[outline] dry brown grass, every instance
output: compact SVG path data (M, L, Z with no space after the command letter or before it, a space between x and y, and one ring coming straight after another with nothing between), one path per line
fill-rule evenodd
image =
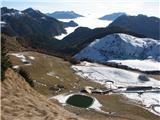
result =
M157 80L160 80L160 75L149 75L149 77L151 77Z
M15 51L15 52L27 50L23 47L22 46L22 45L17 42L16 37L11 37L7 35L3 34L0 36L6 39L6 49L9 51Z
M48 99L34 90L26 83L22 77L21 77L11 69L8 69L6 72L6 79L2 82L1 104L2 104L1 108L2 108L1 112L2 116L2 120L83 120L72 113L71 113L65 110L59 106L47 100Z
M72 91L78 91L85 86L103 87L105 87L101 85L97 83L97 84L91 81L87 80L87 81L80 77L74 74L74 72L70 67L72 66L68 62L56 57L38 53L36 52L25 52L22 54L25 54L27 56L34 56L35 58L35 60L31 60L32 64L31 66L22 66L28 73L30 73L32 79L36 81L47 85L47 87L35 83L35 89L46 96L51 96L62 93ZM56 93L55 91L48 89L58 84L63 85L65 89L58 93ZM19 60L19 59L14 56L10 56L10 58L13 64L16 65L22 65L22 64ZM50 72L54 72L55 75L51 76L50 76L46 74Z

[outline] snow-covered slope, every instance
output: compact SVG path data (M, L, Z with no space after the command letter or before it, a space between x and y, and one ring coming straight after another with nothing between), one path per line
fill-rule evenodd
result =
M81 52L76 55L75 56L76 59L84 59L84 58L96 61L99 61L104 62L108 60L115 59L122 59L120 60L127 59L143 59L152 58L158 60L160 60L160 42L157 40L146 38L137 38L129 35L123 34L112 34L110 35L103 37L105 38L98 39L93 42L88 46L81 51Z
M132 87L141 86L151 86L154 88L159 88L160 90L160 81L153 78L147 77L148 79L148 81L141 81L143 80L139 77L143 75L142 74L130 71L105 66L100 64L94 63L84 62L80 62L82 63L78 65L74 65L71 67L75 70L76 74L86 79L87 80L91 80L97 82L106 86L106 88L116 89L122 91L126 91L126 88L132 86ZM143 106L144 107L155 114L159 115L160 117L160 96L159 92L148 92L144 90L143 93L144 94L138 94L138 92L123 92L121 93L130 99L133 100L139 104L142 104ZM119 87L122 87L122 89L119 89Z
M140 38L134 37L130 35L122 34L118 33L120 34L115 33L117 34L112 34L104 37L100 39L98 39L93 42L88 46L82 50L77 54L74 57L78 60L86 60L86 59L97 62L102 63L106 62L110 60L137 60L135 59L141 60L152 59L156 61L160 61L160 41L148 38Z
M83 77L87 79L87 78L95 81L96 82L104 84L108 87L108 82L105 81L113 81L113 85L119 87L124 86L122 87L135 86L145 86L160 87L160 81L156 80L152 78L149 78L150 80L146 82L141 81L139 78L139 76L142 74L138 73L129 71L115 68L109 67L102 65L94 63L84 62L83 62L79 65L73 65L72 68L76 71L78 75ZM111 86L111 87L115 88L112 86Z

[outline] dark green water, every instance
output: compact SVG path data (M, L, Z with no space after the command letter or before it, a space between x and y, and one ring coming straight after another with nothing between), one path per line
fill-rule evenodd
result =
M93 103L94 100L92 100L94 99L88 96L82 95L74 95L70 97L69 97L67 101L66 102L66 103L71 105L74 106L79 107L86 108L90 107Z

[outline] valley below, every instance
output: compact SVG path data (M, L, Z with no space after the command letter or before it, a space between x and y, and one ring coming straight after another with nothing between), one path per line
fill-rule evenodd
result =
M34 89L48 98L49 101L55 102L59 105L81 117L88 119L97 120L144 120L152 120L150 119L159 120L160 96L160 87L159 89L160 82L158 78L160 77L159 75L143 75L150 81L144 81L147 80L137 78L142 74L136 71L125 70L111 67L95 63L83 62L79 64L73 65L67 61L60 58L36 52L27 51L29 52L8 53L14 69L22 68L28 72L32 79L34 83ZM78 107L74 107L71 105L67 104L67 100L71 95L82 95L91 96L94 100L93 107L84 108ZM99 92L91 93L83 92L85 88L90 88L92 92L95 90ZM107 91L105 94L102 92Z

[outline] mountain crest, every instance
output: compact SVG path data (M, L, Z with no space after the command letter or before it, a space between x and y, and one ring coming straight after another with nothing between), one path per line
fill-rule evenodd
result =
M20 11L12 8L10 9L6 7L2 7L1 10L1 15L3 16L7 15L5 16L13 16L11 15L15 16L18 16L24 14Z

